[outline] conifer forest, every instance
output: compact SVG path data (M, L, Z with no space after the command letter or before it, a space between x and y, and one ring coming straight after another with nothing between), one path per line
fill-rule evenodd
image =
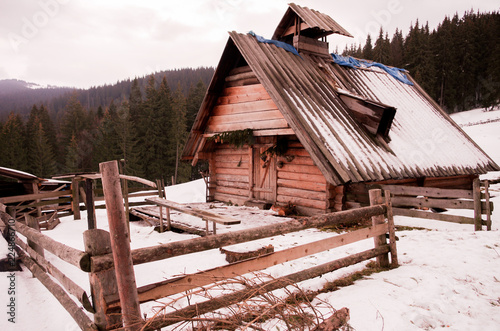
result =
M179 183L199 177L200 168L192 169L190 164L179 161L182 150L215 68L197 68L158 72L149 76L86 89L53 88L12 92L0 91L0 166L26 171L47 179L57 174L98 171L98 163L109 160L122 160L123 173L153 180L163 178L166 184ZM352 45L345 48L343 54L405 69L448 114L480 107L490 109L500 102L500 12L484 13L468 12L461 16L447 17L432 31L426 23L414 22L406 32L398 28L392 37L381 29L378 36L368 36L364 45Z

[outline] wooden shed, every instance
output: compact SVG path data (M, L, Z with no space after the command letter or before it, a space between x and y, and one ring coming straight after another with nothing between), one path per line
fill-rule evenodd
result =
M326 37L334 33L351 36L329 16L291 3L271 39L265 39L252 33L244 34L230 32L228 41L193 126L182 156L194 164L201 160L209 160L209 199L240 204L255 202L275 204L294 204L299 212L309 215L346 209L363 203L367 184L383 183L456 188L470 188L473 179L484 173L500 169L418 85L408 74L399 70L370 62L344 58L330 54Z

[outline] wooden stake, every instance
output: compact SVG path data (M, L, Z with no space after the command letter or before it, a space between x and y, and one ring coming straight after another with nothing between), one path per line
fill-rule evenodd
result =
M158 232L162 233L164 232L163 215L163 208L160 204L159 207L159 221L160 231ZM164 198L162 186L162 181L159 179L156 180L158 191L158 195L160 199Z
M382 191L379 189L369 190L370 205L378 205L384 203L382 196ZM389 267L389 258L387 254L383 255L377 256L377 264L381 267ZM385 234L374 238L375 249L381 246L387 245L386 237ZM384 215L380 215L372 216L372 225L382 224L385 222Z
M474 210L474 217L475 231L481 231L482 229L482 218L481 197L480 182L479 178L475 178L473 181L473 188Z
M391 263L391 267L395 268L399 265L398 262L397 253L396 240L394 220L391 200L390 191L386 190L384 192L386 206L388 207L386 212L388 223L390 246Z
M88 230L97 228L96 227L95 205L94 204L94 181L91 179L86 179L85 182L85 198L87 210L87 211Z
M490 197L489 188L489 181L487 180L483 183L485 183L485 193L486 211L485 209L486 217L486 221L487 231L491 231L491 224L492 226L491 215Z
M78 185L79 181L75 176L72 180L72 186L71 184L72 192L72 207L74 216L74 220L80 220L81 218L80 213Z
M111 244L121 306L123 315L122 317L125 330L140 330L143 322L139 304L137 289L131 254L128 228L126 222L117 161L100 163L100 171L102 175L102 181L108 219L111 238Z

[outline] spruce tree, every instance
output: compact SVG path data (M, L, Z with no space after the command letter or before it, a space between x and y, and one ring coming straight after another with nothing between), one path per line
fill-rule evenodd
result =
M54 175L56 171L56 166L55 155L46 133L41 119L36 118L33 124L34 131L32 135L32 139L29 150L28 159L31 172L36 175L43 178L48 178Z
M24 124L20 115L11 112L8 117L2 128L1 137L0 141L2 141L1 164L2 166L23 171L29 171L29 166L27 160L28 153L25 139L26 135L26 132Z

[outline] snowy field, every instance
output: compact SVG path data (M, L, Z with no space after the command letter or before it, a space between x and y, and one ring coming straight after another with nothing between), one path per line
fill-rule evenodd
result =
M319 295L318 299L328 301L336 310L345 307L350 309L350 325L356 330L429 330L433 329L493 331L500 330L500 210L500 184L495 184L491 187L492 199L497 209L493 214L493 231L474 232L473 225L464 225L396 216L396 225L422 227L426 230L397 231L398 240L397 244L400 267L390 271L374 274L349 286L334 292ZM0 318L0 330L79 330L78 326L52 295L27 271L15 273L16 324L8 322L7 308L9 280L5 272L0 279L1 298L4 311ZM225 257L216 250L209 251L138 266L135 269L138 287L173 276L226 264ZM476 142L500 165L500 110L485 112L476 110L452 116ZM271 268L268 272L276 277L307 267L373 247L372 239ZM215 204L214 210L243 220L241 225L218 226L219 233L267 224L285 220L273 216L272 212L249 208L244 209ZM132 222L131 227L132 249L169 242L194 238L193 235L170 233L159 234L142 222ZM63 218L55 230L43 232L57 240L79 249L83 250L82 232L87 229L86 213L82 212L82 220L76 222L70 217ZM182 203L204 202L205 193L204 182L200 180L167 188L167 198ZM271 241L276 250L301 244L331 235L315 230L306 230L298 233L276 237ZM47 252L48 259L82 287L89 291L88 276L74 267L59 260ZM300 283L301 288L315 290L321 288L326 282L363 268L365 263ZM97 209L97 227L108 230L106 211ZM188 223L200 223L200 227L204 226L199 220L173 213L172 218ZM153 304L141 305L142 313L149 313ZM0 252L6 251L6 242L0 239ZM499 173L483 176L491 179L500 177Z

